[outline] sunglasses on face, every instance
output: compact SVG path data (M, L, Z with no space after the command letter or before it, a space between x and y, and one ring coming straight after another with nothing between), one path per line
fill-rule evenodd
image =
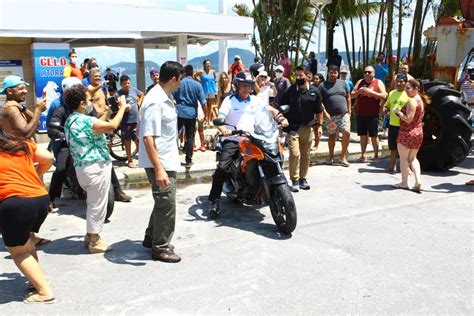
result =
M371 74L373 72L369 71L364 71L364 74Z

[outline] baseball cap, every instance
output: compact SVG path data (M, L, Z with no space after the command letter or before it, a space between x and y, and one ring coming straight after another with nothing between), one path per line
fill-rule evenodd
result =
M5 94L7 88L11 88L16 86L22 84L29 86L29 83L25 82L21 77L14 75L10 75L6 77L5 77L2 85L2 89L0 90L0 94Z
M347 74L348 73L347 69L343 68L340 70L340 73L346 73Z
M242 60L241 59L240 55L235 55L234 57L234 61L236 59Z
M408 79L407 75L402 73L398 74L397 73L396 79L398 80L402 80L407 81Z
M261 70L258 75L258 77L263 76L268 77L268 73L264 70Z
M159 73L159 69L153 67L154 68L151 68L149 73L151 74L149 75L152 75L156 73Z
M64 79L63 79L61 83L62 90L63 92L68 89L75 85L82 85L82 81L79 79L75 77L69 77Z
M284 71L284 67L282 65L278 65L275 69L275 71L285 72Z

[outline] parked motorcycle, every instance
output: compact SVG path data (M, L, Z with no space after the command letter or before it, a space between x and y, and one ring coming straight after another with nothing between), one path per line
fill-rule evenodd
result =
M222 141L234 141L238 143L240 153L239 158L233 161L222 190L229 200L251 205L260 204L268 204L272 215L279 231L285 234L291 234L297 226L297 215L295 203L282 168L283 164L283 147L278 141L279 127L266 109L256 116L255 131L253 135L241 130L232 125L226 124L224 118L213 119L214 126L228 126L234 128L231 136L221 136L220 142L216 144L217 159L222 151ZM281 106L279 110L283 113L289 110L289 106Z

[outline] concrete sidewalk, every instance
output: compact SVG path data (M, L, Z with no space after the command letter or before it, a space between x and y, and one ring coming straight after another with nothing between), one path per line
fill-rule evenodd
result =
M190 178L188 176L211 176L216 166L216 155L215 151L209 149L204 152L199 151L193 153L193 165L188 171L181 165L178 171L178 179ZM135 182L147 181L145 170L141 168L129 168L124 162L113 160L113 164L118 178L122 183ZM323 135L317 149L313 147L311 151L311 165L324 164L329 156L328 141L328 137ZM359 138L356 133L352 133L348 150L348 158L350 162L360 156L360 149ZM379 156L384 157L389 155L387 140L379 137L380 141L379 148ZM48 188L54 168L44 175L43 181ZM341 147L341 143L338 141L335 148L335 160L337 161L340 157ZM205 130L205 136L213 136L216 132L216 128L210 128ZM285 155L284 169L288 169L288 162L289 152L286 148ZM373 147L369 144L367 148L368 157L373 156ZM184 162L184 154L180 154L181 161ZM47 143L42 143L42 146L47 146ZM197 140L197 144L200 145L199 140Z

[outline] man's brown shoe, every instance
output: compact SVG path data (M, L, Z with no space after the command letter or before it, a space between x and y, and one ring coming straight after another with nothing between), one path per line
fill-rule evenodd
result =
M144 240L142 242L143 247L151 249L152 247L152 239L149 237L145 235ZM174 250L175 248L175 246L171 244L169 244L168 247L169 249Z
M176 263L181 261L181 257L174 253L174 251L169 248L164 248L166 249L152 249L152 259L164 262L172 263Z
M126 202L131 202L131 197L124 193L122 189L117 189L114 191L115 195L115 201Z

